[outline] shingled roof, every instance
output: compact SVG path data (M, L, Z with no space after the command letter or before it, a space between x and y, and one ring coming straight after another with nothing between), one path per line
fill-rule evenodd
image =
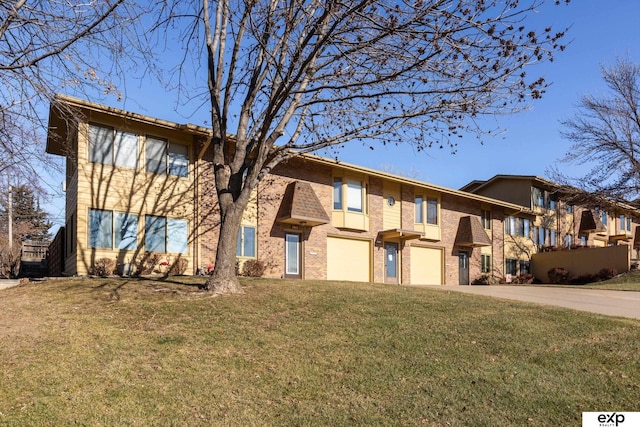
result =
M477 218L473 218L469 216L465 216L460 218L459 224L455 240L455 244L458 246L467 247L491 246L491 241Z
M294 181L287 186L277 215L276 221L280 223L314 226L329 223L330 219L321 204L313 189L309 183Z

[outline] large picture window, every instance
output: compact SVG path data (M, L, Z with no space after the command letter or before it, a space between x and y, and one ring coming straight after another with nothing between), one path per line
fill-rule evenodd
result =
M182 177L187 177L189 167L188 146L175 143L171 143L163 139L147 136L146 141L146 171L157 174L167 174Z
M127 250L135 250L137 247L137 227L138 223L137 216L131 214L115 212L108 210L102 210L90 209L89 214L89 247L94 248L116 249Z
M137 167L138 149L138 135L126 132L118 131L110 127L93 124L89 124L89 157L91 162L100 163L135 169Z
M347 180L347 210L354 212L363 212L363 187L361 181L351 180Z
M145 250L151 252L188 253L188 223L186 220L147 215L145 218Z

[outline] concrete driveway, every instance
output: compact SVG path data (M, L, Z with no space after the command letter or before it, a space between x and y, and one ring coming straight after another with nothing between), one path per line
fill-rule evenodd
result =
M524 286L504 286L434 286L435 289L481 295L505 299L522 301L562 307L613 316L640 319L640 292L630 291L619 291L588 289Z

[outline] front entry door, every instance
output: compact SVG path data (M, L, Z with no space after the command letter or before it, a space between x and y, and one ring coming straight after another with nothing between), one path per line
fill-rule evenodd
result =
M391 242L385 242L385 283L391 283L398 284L398 262L397 258L398 252L398 244Z
M469 285L469 253L465 251L459 251L458 255L459 259L459 285Z
M285 278L295 278L299 279L302 278L301 259L301 235L296 233L285 233Z

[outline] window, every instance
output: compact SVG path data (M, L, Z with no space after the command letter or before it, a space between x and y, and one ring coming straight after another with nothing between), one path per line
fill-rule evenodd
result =
M481 223L484 229L489 230L491 229L491 211L487 210L481 210Z
M607 213L604 211L602 211L601 214L601 220L603 225L607 225Z
M256 231L255 227L249 226L241 226L238 235L237 247L237 251L236 255L239 257L256 257L256 241L255 237Z
M89 157L91 162L100 163L135 169L137 167L138 149L138 137L136 134L113 130L113 128L94 124L89 124Z
M538 245L543 246L545 246L547 243L546 238L547 232L545 228L543 227L538 227Z
M548 208L554 210L556 209L556 196L554 195L550 195L548 199Z
M427 224L437 225L438 223L438 200L435 198L427 198Z
M145 218L145 245L146 251L153 252L188 253L188 223L186 220L169 218L158 216L147 215Z
M333 185L333 209L336 210L342 210L342 179L340 178L334 178Z
M363 212L363 196L362 198L363 191L363 187L361 181L347 180L347 210L353 212Z
M555 230L551 230L550 233L550 245L553 247L557 246L556 245L556 232Z
M569 234L567 234L566 236L565 234L564 246L568 248L572 246L573 244L573 236Z
M620 215L619 219L620 225L620 230L623 231L631 231L631 218L624 215Z
M414 206L415 204L415 223L420 223L424 222L423 207L423 197L421 196L416 196Z
M530 272L530 261L528 260L519 260L519 273L520 275L525 274L529 274Z
M105 248L112 249L112 232L113 228L112 215L111 211L98 210L90 209L89 214L89 246L92 248Z
M166 140L148 136L146 139L146 170L151 173L172 175L180 177L188 177L188 167L189 163L188 156L188 147L184 145L175 143L170 143Z
M516 227L517 221L516 217L512 216L508 216L505 220L505 233L508 235L516 235L517 225Z
M574 209L573 205L567 205L566 208L566 210L568 214L572 214L574 211Z
M89 247L94 248L133 250L137 249L137 216L125 213L121 213L104 210L98 210L90 209L89 214Z
M115 248L125 250L135 250L137 247L137 234L138 220L137 215L133 215L125 213L115 213L114 234L114 243Z
M580 235L581 246L587 246L587 236L583 235L581 237Z
M491 271L491 256L489 255L481 254L481 272L484 273L490 273Z
M627 217L626 220L626 224L627 224L626 228L630 233L631 229L631 218Z
M533 205L539 207L543 207L545 206L544 199L544 193L541 189L534 187L532 187L532 191Z
M505 274L516 275L517 275L517 266L518 260L514 259L511 259L507 258L505 264Z
M530 219L520 218L519 220L518 235L524 237L529 237L530 235Z
M505 218L505 233L508 235L515 235L525 237L530 237L530 220L523 218L518 218L513 216L509 216Z

